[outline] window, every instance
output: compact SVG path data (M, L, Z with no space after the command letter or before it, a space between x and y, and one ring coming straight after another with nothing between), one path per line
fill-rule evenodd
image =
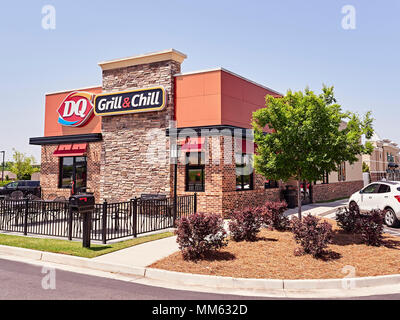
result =
M251 154L235 154L236 168L236 190L252 190L253 188L253 165L252 167L253 155Z
M40 181L27 181L27 186L31 187L35 187L40 186Z
M379 188L378 193L389 193L391 191L390 186L385 184L381 184Z
M86 187L87 179L87 168L86 157L62 157L60 159L59 188L71 188L72 182L74 182L76 188L82 188Z
M345 162L344 162L340 164L338 168L338 179L339 183L341 181L346 181L346 173Z
M380 186L379 184L372 184L366 187L362 190L362 193L366 193L368 194L373 193L377 193L378 190Z
M18 182L13 182L8 184L7 183L7 188L10 189L16 189L18 185Z
M264 187L266 188L264 189L278 188L279 186L279 185L278 181L274 180L267 180L265 183Z
M205 163L204 158L204 152L191 152L186 154L186 177L185 190L195 192L201 192L205 191L204 180Z

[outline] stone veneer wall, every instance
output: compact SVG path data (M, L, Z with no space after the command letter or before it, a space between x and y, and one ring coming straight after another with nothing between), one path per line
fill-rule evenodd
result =
M358 181L353 181L341 182L325 184L318 184L312 186L312 192L313 202L326 201L341 198L347 197L355 192L360 190L363 188L364 184L362 180Z
M42 199L48 199L49 195L54 194L68 198L70 195L70 189L64 189L58 188L59 182L59 157L55 157L53 154L58 145L43 145L41 151L41 171L40 180L42 191ZM87 152L87 183L88 191L93 191L97 202L100 198L100 195L98 187L100 180L100 162L101 146L102 142L94 142L88 143Z
M101 172L100 189L101 199L127 200L144 193L161 193L170 195L171 189L171 166L169 160L169 144L165 134L166 130L169 126L169 121L174 118L174 80L173 75L180 72L180 64L173 60L144 64L109 70L103 70L103 92L121 91L163 85L166 91L167 97L167 104L164 110L156 112L148 112L102 117L102 131L103 139L101 163ZM165 158L160 161L156 161L154 152L149 158L149 149L156 138L159 142ZM151 136L151 129L160 129L157 136Z

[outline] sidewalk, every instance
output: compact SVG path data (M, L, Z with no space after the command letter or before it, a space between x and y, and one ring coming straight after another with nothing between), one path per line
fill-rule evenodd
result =
M145 267L179 250L176 241L176 236L166 238L145 243L124 249L100 256L92 259L92 260L102 262L111 263L115 263L120 265L124 265L141 267Z

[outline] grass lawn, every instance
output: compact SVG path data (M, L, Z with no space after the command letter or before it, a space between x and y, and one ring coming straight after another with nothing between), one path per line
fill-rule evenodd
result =
M0 234L0 245L12 246L50 252L70 255L89 258L93 258L105 254L143 243L168 237L174 234L169 232L140 237L133 239L105 245L91 244L91 248L82 248L82 242L54 239L34 238L30 237Z
M229 241L228 246L218 252L210 254L198 262L184 261L180 251L154 263L149 267L189 273L224 276L240 278L290 279L344 278L348 273L341 270L346 266L353 266L355 270L355 277L372 276L392 274L400 274L400 238L384 235L385 245L381 247L375 247L364 245L358 235L346 234L339 229L334 220L324 219L333 225L334 233L333 241L327 249L322 259L316 259L309 255L295 256L294 251L299 245L294 241L292 232L281 232L262 229L256 242L239 242Z

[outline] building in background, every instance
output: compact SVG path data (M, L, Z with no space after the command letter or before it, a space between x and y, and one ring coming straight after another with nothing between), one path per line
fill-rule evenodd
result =
M15 180L17 179L17 175L14 173L10 171L4 171L4 180Z
M363 160L369 167L370 173L370 177L371 181L378 181L383 179L390 180L400 180L400 173L399 169L400 161L400 148L397 143L394 142L389 139L383 139L375 132L373 136L370 140L374 147L374 149L371 155L363 155Z

